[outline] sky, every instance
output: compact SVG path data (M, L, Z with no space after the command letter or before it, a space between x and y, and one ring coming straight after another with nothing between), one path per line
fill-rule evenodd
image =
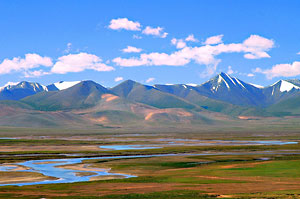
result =
M90 0L25 0L0 0L0 87L10 82L28 81L41 83L45 85L60 81L92 80L108 87L114 86L125 80L130 79L146 84L172 84L187 83L200 84L221 72L225 72L244 81L265 86L273 83L280 79L291 79L300 78L300 1L294 0L254 0L250 1L210 0L186 0L182 1L166 0L162 1L156 0L147 1L133 0L127 1L117 0L104 1Z

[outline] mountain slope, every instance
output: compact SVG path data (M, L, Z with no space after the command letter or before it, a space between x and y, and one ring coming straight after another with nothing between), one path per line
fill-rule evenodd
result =
M197 108L197 106L183 99L177 97L168 93L163 92L151 86L147 86L133 81L131 80L127 80L120 84L115 87L112 88L111 91L119 96L131 101L143 103L154 107L161 108L180 108L193 109Z
M33 110L30 106L18 101L0 101L0 126L6 126L29 127L44 127L42 128L49 127L70 127L74 128L77 127L81 127L93 125L94 124L85 118L71 112L61 112L57 111L53 112L45 112Z
M18 83L14 85L9 85L1 88L0 91L0 100L19 100L23 98L28 96L33 95L40 92L47 91L47 88L44 86L38 83L22 81L23 82Z
M86 108L96 105L100 99L102 95L107 93L111 93L111 91L96 83L92 81L83 81L67 89L59 91L52 91L40 93L22 99L22 102L26 103L36 108L36 109L49 111L58 110L66 110L75 109Z
M298 95L294 97L289 97L288 99L282 100L279 102L268 107L266 110L272 114L276 116L300 116L300 95Z
M250 106L260 106L264 105L265 97L261 91L261 89L255 86L246 83L234 77L232 77L225 73L220 73L220 74L206 82L200 85L195 87L195 90L201 94L210 98L226 102L237 105Z
M223 113L226 114L233 116L244 115L254 115L258 116L265 115L264 111L260 111L253 107L248 107L236 105L226 102L220 100L216 100L202 95L196 87L197 85L193 86L184 84L177 84L173 85L155 85L153 86L161 91L170 93L186 100L201 107L210 111Z
M71 87L81 82L79 81L61 81L59 82L58 82L51 84L47 86L48 91L54 91L63 90Z
M300 82L298 82L295 80L280 80L275 83L269 86L262 89L262 91L265 96L265 104L268 105L276 104L283 100L298 96L300 93L300 86L296 85Z

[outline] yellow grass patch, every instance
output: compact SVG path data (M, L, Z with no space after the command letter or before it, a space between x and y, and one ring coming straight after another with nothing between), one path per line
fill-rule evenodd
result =
M109 94L104 94L100 97L103 99L105 99L106 102L112 101L118 99L119 97L115 95Z

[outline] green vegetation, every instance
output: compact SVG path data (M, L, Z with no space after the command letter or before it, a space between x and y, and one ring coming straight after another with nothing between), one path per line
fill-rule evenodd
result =
M242 176L261 176L274 177L299 178L300 176L300 172L299 168L300 166L300 162L299 160L295 161L290 160L288 161L277 161L271 162L264 164L260 164L256 166L252 167L244 168L245 167L238 168L240 167L236 168L223 169L223 171L219 170L213 172L223 172L227 174L227 175Z
M91 81L83 81L68 89L63 90L59 92L58 91L46 92L41 92L23 99L21 101L30 105L38 110L48 111L65 110L84 108L88 108L92 106L96 105L101 98L102 94L111 93L107 89L96 83Z
M93 129L83 131L79 130L14 128L2 127L0 131L4 137L22 135L21 139L0 139L0 144L3 150L0 154L0 163L11 163L29 160L86 157L117 156L163 154L180 154L185 153L184 155L141 158L137 157L133 158L91 159L84 160L82 164L73 166L80 168L110 168L112 173L120 173L134 175L138 177L123 179L104 179L98 178L94 181L73 183L24 186L20 187L14 186L0 187L0 198L29 198L36 199L45 198L49 199L58 198L127 198L131 199L140 198L215 198L220 197L235 198L296 198L300 188L300 154L287 154L299 151L300 144L259 146L250 145L238 146L187 146L183 145L173 146L165 146L165 148L138 150L102 150L98 148L99 145L128 144L151 144L166 143L171 139L206 139L209 143L222 138L226 140L271 140L294 141L299 140L299 133L295 132L283 133L271 132L223 132L213 133L209 132L199 133L192 132L186 133L164 133L150 134L138 132L118 133L103 132ZM181 140L182 143L194 142L187 140ZM39 135L47 135L50 137L39 137ZM30 133L31 137L23 136ZM274 150L274 154L269 152Z
M197 191L177 190L173 190L175 191L156 192L144 194L132 194L118 195L120 194L114 195L110 195L99 197L94 197L90 196L84 197L72 197L72 199L82 198L83 199L109 199L153 199L155 198L164 199L207 199L216 198L216 196L203 194L201 192ZM60 198L67 199L71 199L71 197L62 197Z
M62 184L36 185L20 187L12 186L0 187L0 198L40 198L42 197L51 199L60 198L125 198L131 199L140 198L183 198L215 198L222 194L223 187L235 187L236 191L229 194L234 198L249 198L263 196L271 196L274 198L283 198L293 191L270 192L266 187L266 192L254 194L255 190L263 185L272 182L282 182L281 189L288 189L283 182L288 182L288 185L293 186L298 184L300 176L299 168L300 164L300 155L291 155L287 156L279 155L220 155L218 156L178 156L139 158L123 159L95 160L87 160L83 162L94 167L104 168L111 167L113 172L137 174L138 177L123 179L117 179L97 181ZM257 187L253 187L253 179L248 177L260 177L260 182ZM242 194L239 193L242 186L248 186L250 192ZM151 186L151 189L141 189L140 186ZM259 160L267 157L272 160L265 161ZM208 195L204 193L215 193ZM272 188L275 191L277 187ZM198 185L201 189L197 189Z

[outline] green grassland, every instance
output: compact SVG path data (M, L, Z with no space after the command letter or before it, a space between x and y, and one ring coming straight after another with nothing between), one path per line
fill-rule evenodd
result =
M90 160L86 162L94 167L104 168L111 167L113 171L126 173L130 171L133 174L138 174L138 177L126 179L118 179L64 184L38 185L20 187L14 186L0 187L0 198L70 198L127 198L131 199L148 198L216 198L223 195L233 198L295 198L300 192L292 187L299 186L300 172L299 173L300 155L282 156L284 155L271 155L267 156L255 155L229 156L200 156L172 157L160 158L156 157L150 158L116 159L102 161L96 160ZM256 176L262 181L256 186L260 186L265 183L287 183L291 186L290 190L287 186L282 185L281 190L277 190L277 184L271 192L269 188L264 191L256 191L255 182ZM239 193L240 189L239 186L249 186L249 193ZM232 187L238 191L231 193L224 191L223 186ZM153 189L147 189L141 190L139 187L153 185ZM258 159L262 157L269 157L271 160L263 161ZM129 187L125 190L125 194L123 187ZM264 190L261 186L259 190Z
M159 132L152 133L135 131L131 132L113 132L96 129L77 130L67 129L47 129L0 127L0 137L16 137L20 139L0 139L0 147L7 149L0 152L0 163L11 163L32 160L64 158L116 156L164 154L178 154L174 156L138 158L115 158L102 160L90 159L82 162L92 168L109 168L114 173L121 173L134 175L138 177L123 179L98 179L94 181L74 183L22 186L10 186L0 187L0 198L29 198L36 199L45 198L49 199L56 198L92 198L119 198L123 199L158 198L184 198L218 198L222 197L231 198L298 198L300 193L300 154L300 144L279 145L201 146L187 146L183 145L171 146L166 146L162 148L138 150L102 150L96 147L100 145L127 144L157 144L159 139L195 139L211 141L220 139L225 140L268 140L299 141L299 133L293 130L271 132L267 131L225 131L214 132L210 131L196 132ZM89 150L94 146L97 150ZM72 148L75 150L65 150Z

